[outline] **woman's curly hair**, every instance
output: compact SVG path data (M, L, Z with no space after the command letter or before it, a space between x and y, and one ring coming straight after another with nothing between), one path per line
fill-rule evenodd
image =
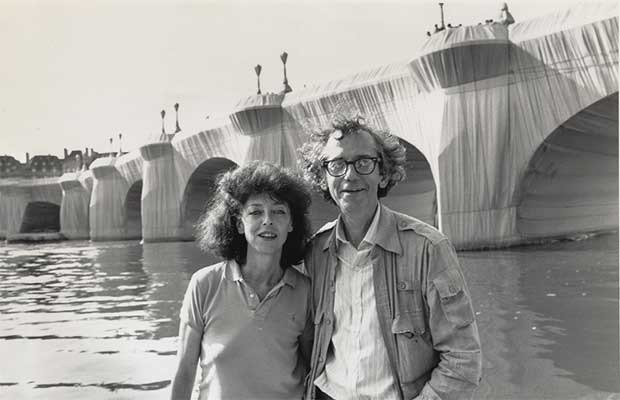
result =
M300 262L303 258L306 244L310 236L310 222L307 214L311 203L310 191L308 185L300 175L290 170L262 161L252 161L246 165L224 173L218 177L215 192L197 226L197 241L200 248L228 260L233 259L241 265L246 264L247 242L245 236L238 232L237 225L243 206L251 195L266 194L279 201L285 202L290 210L293 230L288 235L283 247L280 264L283 269Z
M323 193L323 197L327 200L332 200L326 182L322 164L324 160L323 151L330 136L336 132L341 132L341 137L336 137L337 141L348 135L366 131L372 136L377 146L377 150L381 157L380 166L380 174L388 177L388 182L385 188L378 187L378 198L386 197L389 190L406 177L405 167L406 157L406 149L400 142L398 138L385 131L374 129L364 122L363 118L358 116L354 118L345 118L335 120L330 128L311 134L310 140L300 148L300 167L304 172L305 179L313 185L315 189Z

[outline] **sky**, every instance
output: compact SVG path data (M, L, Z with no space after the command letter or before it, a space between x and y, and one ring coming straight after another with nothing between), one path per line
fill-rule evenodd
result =
M0 155L7 154L24 163L26 155L50 154L62 157L64 147L70 151L90 147L101 153L111 151L109 139L114 138L113 150L118 150L118 134L122 134L122 150L131 150L156 139L161 131L160 110L166 110L166 131L172 133L175 127L174 104L180 103L179 117L182 130L190 133L204 130L208 118L228 114L237 102L256 93L255 64L262 64L261 85L263 92L278 92L282 89L283 71L279 56L284 51L288 52L287 75L292 88L334 80L378 66L412 59L426 40L426 33L440 19L438 1L363 1L359 0L321 1L274 1L86 0L0 0ZM445 23L472 25L489 18L497 19L502 2L487 0L454 1L444 0ZM548 14L579 2L555 0L507 1L517 22Z

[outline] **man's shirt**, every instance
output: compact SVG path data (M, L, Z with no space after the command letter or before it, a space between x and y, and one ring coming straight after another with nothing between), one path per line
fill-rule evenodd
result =
M436 229L414 218L382 206L376 230L376 244L371 251L374 295L381 335L372 335L374 340L385 346L390 366L389 370L398 386L400 399L431 399L461 400L471 398L481 379L481 360L480 341L469 292L454 249L446 237ZM309 382L315 382L324 373L333 345L335 310L335 292L339 242L336 230L338 219L322 227L314 236L305 259L305 264L313 283L314 349L312 355ZM305 398L316 399L319 395L317 385L308 384Z
M375 299L372 262L370 257L371 251L376 242L376 233L381 207L377 207L373 220L358 250L346 239L342 218L337 222L336 233L338 242L334 310L334 333L324 372L315 380L315 384L324 392L337 400L352 399L398 399L398 389L392 375L386 348L382 340Z

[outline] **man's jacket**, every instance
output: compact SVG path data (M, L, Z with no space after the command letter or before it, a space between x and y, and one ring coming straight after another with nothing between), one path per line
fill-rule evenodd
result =
M393 211L382 205L377 233L377 243L371 254L375 295L382 337L377 339L385 343L393 375L400 388L402 399L455 399L469 399L481 379L481 356L479 336L474 316L469 292L460 269L454 249L446 237L434 228L414 218ZM334 327L334 294L337 259L336 254L336 221L332 221L321 228L314 236L305 260L305 266L312 280L312 308L315 327L311 367L307 380L306 399L314 399L317 393L313 381L323 372Z

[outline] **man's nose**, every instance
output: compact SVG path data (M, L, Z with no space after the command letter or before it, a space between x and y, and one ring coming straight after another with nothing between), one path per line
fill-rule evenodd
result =
M343 178L347 180L353 180L358 178L358 176L357 172L354 167L354 164L348 164L344 175Z

